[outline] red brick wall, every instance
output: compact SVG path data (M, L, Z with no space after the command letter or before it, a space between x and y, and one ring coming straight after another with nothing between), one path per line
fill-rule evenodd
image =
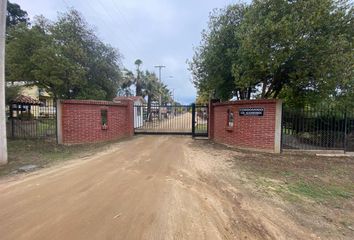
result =
M246 101L241 101L218 103L211 103L210 127L210 138L217 142L244 148L263 150L274 152L278 151L275 146L276 141L280 141L280 136L276 137L277 133L279 134L279 124L276 120L280 110L277 111L277 107L281 106L281 102L278 100L250 100ZM239 116L239 108L264 108L264 116ZM228 110L231 110L234 114L234 123L233 127L227 127L228 119Z
M106 101L80 100L60 100L61 134L61 143L66 144L73 144L86 143L99 142L117 139L133 135L134 131L133 126L133 102L117 103ZM107 128L102 127L101 120L101 110L107 110Z

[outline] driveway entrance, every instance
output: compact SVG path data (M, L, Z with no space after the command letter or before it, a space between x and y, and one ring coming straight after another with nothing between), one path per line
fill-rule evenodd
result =
M313 239L303 226L295 224L284 211L269 207L264 199L250 198L251 191L245 189L245 184L237 180L238 168L230 168L233 154L245 154L217 147L213 148L206 141L196 140L181 136L139 136L130 140L118 143L105 152L53 168L45 169L37 173L12 181L4 180L0 182L0 232L1 240L40 240L51 239L100 240L104 239L121 240L170 240L174 239L189 240L201 239L208 240L254 239Z
M182 135L203 136L208 137L208 105L198 105L192 104L190 105L136 105L134 107L134 118L135 134L161 134Z

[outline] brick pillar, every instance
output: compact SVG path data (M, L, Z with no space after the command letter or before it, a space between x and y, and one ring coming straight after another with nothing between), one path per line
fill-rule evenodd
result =
M134 102L133 100L125 99L123 100L115 101L116 103L120 103L127 104L126 111L127 116L126 119L126 128L127 126L126 132L127 136L133 136L134 134Z
M274 142L274 151L275 153L279 153L281 152L282 130L282 100L277 100L276 103L276 110L275 115L276 113L275 120L275 125Z
M56 122L57 130L57 143L59 144L63 144L63 136L62 129L63 131L62 124L62 105L60 101L61 100L57 100L56 105L56 118L57 124Z
M219 100L213 99L209 101L208 108L208 136L210 140L214 139L214 124L215 120L214 109L213 103L219 102Z
M134 134L134 101L130 100L124 102L128 103L127 104L127 130L128 136L133 136Z

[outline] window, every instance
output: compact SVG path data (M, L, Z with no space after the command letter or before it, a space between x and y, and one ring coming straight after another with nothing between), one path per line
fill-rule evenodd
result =
M234 125L234 113L229 109L228 108L227 114L228 118L227 116L227 126L229 127L233 127Z
M108 120L107 115L107 111L108 110L105 109L101 110L101 125L103 126L107 126L107 118Z

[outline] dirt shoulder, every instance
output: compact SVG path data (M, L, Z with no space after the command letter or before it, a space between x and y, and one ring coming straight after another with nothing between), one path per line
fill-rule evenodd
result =
M291 155L274 155L235 150L203 140L193 140L188 137L154 136L141 136L116 144L114 148L82 160L72 161L55 168L44 169L37 173L13 182L0 182L0 204L5 207L0 209L0 234L2 239L212 239L352 239L354 233L350 230L353 220L352 175L353 159L336 159L332 161L320 158L310 162L313 156ZM326 191L319 190L311 185L305 188L312 178L325 184L328 176ZM332 180L332 175L341 174L337 180ZM307 184L298 186L298 181Z
M217 156L224 155L227 167L230 171L225 168L224 172L230 172L225 179L240 188L244 188L243 193L250 194L251 198L260 200L265 204L270 204L271 208L269 213L279 208L289 219L293 219L298 225L302 226L311 231L314 235L323 239L354 239L354 158L350 157L317 157L312 154L290 153L285 153L279 155L238 150L216 144L210 143L198 144L196 147Z

